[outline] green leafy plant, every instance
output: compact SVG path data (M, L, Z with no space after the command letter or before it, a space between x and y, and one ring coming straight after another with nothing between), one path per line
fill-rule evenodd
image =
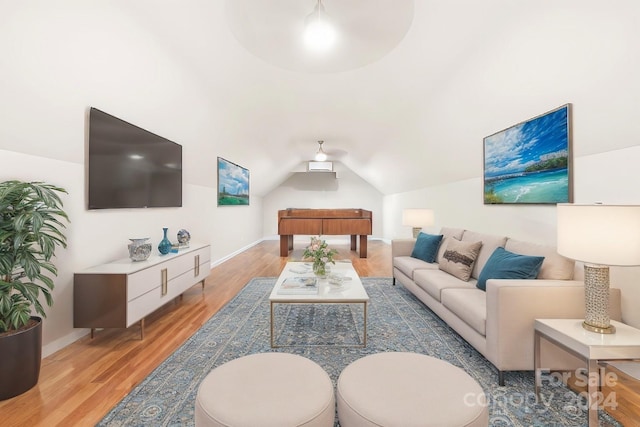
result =
M57 269L51 261L58 246L66 247L66 238L62 231L66 227L62 220L70 221L62 208L63 204L58 193L68 193L65 189L42 182L25 182L12 180L0 183L0 333L21 328L28 323L33 309L39 314L47 317L39 296L43 295L47 305L51 306L53 302L51 291L54 287L54 282L50 275L57 276Z

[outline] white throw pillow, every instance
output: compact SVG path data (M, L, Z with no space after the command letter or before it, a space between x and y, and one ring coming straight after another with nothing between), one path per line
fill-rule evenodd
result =
M476 260L482 245L482 241L474 242L464 242L454 239L448 239L447 246L439 263L439 269L440 269L464 281L469 281Z

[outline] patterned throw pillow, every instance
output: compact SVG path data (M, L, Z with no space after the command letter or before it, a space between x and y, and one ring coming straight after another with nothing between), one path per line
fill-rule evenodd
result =
M433 235L422 232L420 232L417 238L411 257L419 259L431 263L435 262L439 246L444 235Z
M444 271L464 281L469 281L476 259L482 246L482 242L464 242L454 239L450 239L443 255L439 263L439 269Z

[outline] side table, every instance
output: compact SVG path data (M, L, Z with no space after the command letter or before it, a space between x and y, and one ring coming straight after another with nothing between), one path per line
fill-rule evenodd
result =
M535 329L534 340L535 394L539 396L541 380L541 373L540 342L542 338L564 349L587 362L588 376L588 421L590 427L598 426L599 389L600 377L598 363L602 361L640 359L640 330L619 322L610 321L616 328L616 334L601 334L588 331L582 327L582 319L536 319L534 325Z

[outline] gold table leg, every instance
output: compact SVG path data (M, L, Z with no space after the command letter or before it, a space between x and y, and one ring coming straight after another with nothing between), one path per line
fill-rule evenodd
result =
M367 303L365 300L364 305L364 332L363 343L363 347L366 347L367 343Z
M275 348L274 335L274 303L270 301L270 343L272 348Z
M599 388L600 378L597 360L593 359L588 359L588 384L587 388L588 392L588 397L587 401L588 407L588 423L589 427L597 427L599 424L598 418Z
M540 398L541 375L540 346L540 335L537 329L534 333L534 369L535 379L534 390L536 398Z

